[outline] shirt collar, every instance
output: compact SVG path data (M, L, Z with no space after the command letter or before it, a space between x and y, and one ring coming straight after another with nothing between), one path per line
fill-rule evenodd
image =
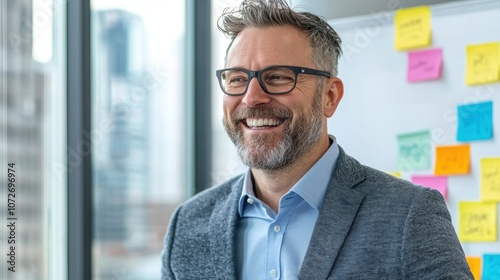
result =
M324 194L327 188L339 154L339 148L334 137L330 135L332 143L327 151L323 155L311 168L292 188L285 196L289 196L291 192L297 194L309 204L318 211L323 203ZM244 207L248 198L252 200L258 200L255 195L253 188L253 182L250 167L245 174L241 196L240 197L238 210L240 216L243 216Z

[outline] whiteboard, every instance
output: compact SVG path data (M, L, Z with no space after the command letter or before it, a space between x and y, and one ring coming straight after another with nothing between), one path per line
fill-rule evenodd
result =
M407 52L395 51L394 46L393 16L395 7L366 16L328 21L342 38L344 54L339 61L339 77L343 80L345 89L343 98L334 116L328 120L329 132L334 135L346 152L364 164L383 171L395 171L397 167L397 135L425 130L430 130L433 145L445 145L462 144L456 141L457 123L456 105L493 101L493 140L471 141L471 171L468 175L448 177L448 197L447 202L455 228L458 229L458 201L480 201L480 159L486 157L500 157L500 84L473 86L465 86L465 51L467 45L500 41L500 1L463 1L431 6L432 20L432 44L430 48L443 48L443 65L441 78L434 81L411 83L406 82ZM479 243L480 242L462 243L465 253L470 256L480 256L484 253L500 253L500 241ZM402 172L403 178L409 179L412 174L432 174L432 169L424 172Z

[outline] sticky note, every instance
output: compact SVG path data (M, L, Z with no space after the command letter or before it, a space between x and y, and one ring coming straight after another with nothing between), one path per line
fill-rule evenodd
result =
M500 254L484 254L483 257L483 280L496 280L500 279Z
M480 178L481 185L481 201L493 201L500 202L500 158L481 158L481 180Z
M493 102L491 101L484 102L457 106L458 118L457 141L467 141L491 139L493 136Z
M480 276L481 274L481 258L479 257L473 257L467 256L466 259L475 280L481 280Z
M421 175L420 175L414 175L411 177L411 181L415 184L416 184L432 188L437 190L442 194L444 198L447 198L448 178L444 176Z
M459 239L463 242L472 242L497 241L497 204L490 202L459 202L459 226L458 231Z
M475 45L466 46L466 85L474 85L498 82L500 81L500 43L498 42Z
M433 49L420 51L413 51L408 53L408 59L407 80L410 82L416 82L421 81L432 80L440 78L441 74L443 59L442 48Z
M401 172L397 171L391 171L387 172L387 173L399 178L401 178Z
M470 169L470 145L464 144L465 145L444 146L440 146L436 147L436 161L434 173L436 175L455 175L468 174Z
M483 257L483 280L496 280L500 279L500 255L498 254L484 254Z
M405 134L401 134L397 136L398 148L398 156L397 169L403 171L414 171L429 170L431 167L431 140L429 131L421 131L417 132Z
M431 12L429 6L419 6L415 7L402 9L396 11L394 19L395 37L395 50L407 50L416 48L429 46L431 43Z

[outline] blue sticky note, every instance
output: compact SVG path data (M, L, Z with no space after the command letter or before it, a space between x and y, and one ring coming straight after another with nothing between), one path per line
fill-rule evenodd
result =
M458 118L457 141L465 141L480 140L491 139L493 136L493 102L491 101L484 102L465 105L459 105L457 108L458 114Z
M485 280L496 280L500 279L500 254L484 254L483 257L483 275L482 279Z

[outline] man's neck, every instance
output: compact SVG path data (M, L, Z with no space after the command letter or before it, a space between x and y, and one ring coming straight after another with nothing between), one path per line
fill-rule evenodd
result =
M303 155L290 165L278 170L274 170L252 169L254 191L256 196L270 207L277 213L279 206L279 202L282 196L288 192L308 171L323 155L326 152L330 145L328 137L322 137L319 142Z

